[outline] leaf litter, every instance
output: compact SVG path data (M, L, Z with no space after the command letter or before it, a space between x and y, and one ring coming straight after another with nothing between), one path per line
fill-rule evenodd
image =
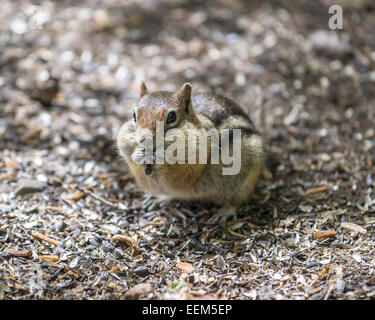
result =
M184 6L168 1L155 1L147 7L140 1L102 1L99 6L93 1L86 0L78 4L42 1L40 5L49 12L50 20L41 30L24 31L27 17L14 18L20 11L27 12L31 1L1 1L0 20L0 107L0 299L369 299L375 298L375 208L374 193L375 133L374 40L375 14L370 6L345 7L346 28L334 39L326 31L326 6L321 2L304 1L264 5L259 1L220 1L214 6L201 2L188 2ZM138 189L116 151L115 138L122 123L131 116L132 108L138 97L138 82L144 79L154 89L176 90L183 82L190 81L196 91L212 90L232 96L242 105L269 140L271 153L277 158L272 179L262 179L256 188L254 198L240 210L238 220L229 222L223 227L209 223L209 219L219 208L183 201L175 201L146 207L144 193ZM329 39L338 45L332 49Z

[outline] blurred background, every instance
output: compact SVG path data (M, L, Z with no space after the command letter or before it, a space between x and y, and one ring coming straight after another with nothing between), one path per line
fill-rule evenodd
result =
M185 81L191 82L195 91L212 91L229 95L242 105L265 134L279 142L274 145L286 152L282 143L304 152L312 148L340 148L350 141L356 152L369 152L373 144L375 77L375 39L373 35L375 24L374 4L370 1L338 1L344 9L344 30L328 31L328 8L332 1L244 1L240 0L194 1L175 0L139 1L2 1L0 5L0 125L1 149L16 150L25 146L41 148L57 148L64 154L101 136L112 138L129 114L137 98L140 81L145 80L151 90L175 90Z
M197 224L195 216L210 216L208 209L183 202L156 212L141 207L143 193L136 189L116 150L114 142L119 128L128 119L137 100L141 81L145 80L150 91L163 90L175 91L185 82L191 82L194 91L211 91L232 97L242 106L269 140L269 148L280 162L273 180L259 182L256 200L243 210L252 214L251 221L235 231L249 235L268 229L263 236L282 233L291 239L291 251L298 247L305 253L307 246L300 247L300 241L309 242L315 229L336 229L340 222L353 221L368 228L368 245L355 260L364 262L362 273L353 267L350 277L355 286L371 275L365 263L371 259L374 220L375 104L375 5L373 0L301 0L297 1L229 0L76 0L52 1L0 0L0 237L7 247L35 250L37 243L32 241L29 232L42 229L75 248L69 250L86 254L92 250L93 263L90 267L94 276L101 270L109 270L122 259L113 260L114 248L107 240L107 235L128 231L145 233L140 243L145 265L154 270L147 255L154 235L175 237L178 245L167 243L176 250L170 258L198 248L207 241L193 238L191 228L209 235L206 224ZM329 255L349 267L342 257L359 243L355 238L341 233L335 240L341 247L319 247L314 239L311 252L324 262ZM328 7L338 3L343 9L343 30L328 30ZM86 187L115 204L121 202L129 210L125 213L77 192L76 186ZM23 274L34 262L26 259L7 260L5 253L0 260L6 270L11 260L23 286ZM96 242L89 248L88 237L105 245L105 266L97 259ZM277 261L279 251L273 249L273 237L269 242L263 262ZM284 293L288 298L294 289L296 296L309 297L308 289L299 289L302 282L289 287ZM213 238L201 252L217 253L222 244ZM162 240L159 246L160 266L166 261L173 265L163 254L168 248ZM89 296L99 297L91 281L84 285ZM262 253L265 242L255 240L253 254ZM69 268L78 269L79 256L70 255ZM305 192L323 185L317 196L307 197ZM236 240L232 233L222 232L219 239ZM347 294L348 298L361 294L353 285ZM242 254L232 261L231 266L246 260ZM77 298L68 291L58 291L62 296ZM280 272L281 266L276 264L268 270ZM191 246L185 246L185 238L192 239ZM195 259L201 259L203 253L197 253ZM149 222L154 220L153 229L149 229ZM180 216L172 215L178 207ZM344 297L340 290L335 297ZM133 277L125 280L135 284ZM66 267L67 260L58 263ZM7 296L14 298L9 288ZM284 266L290 271L287 259ZM67 281L58 288L70 285Z
M41 150L51 157L73 161L81 159L104 160L103 165L115 165L118 159L113 147L113 141L121 124L127 119L138 97L140 81L145 80L150 90L176 90L185 81L192 83L194 91L211 91L231 96L244 107L258 127L271 141L270 149L277 153L282 162L280 170L290 179L293 172L314 176L314 171L333 174L355 168L359 178L349 177L349 185L362 184L364 188L374 160L375 37L375 15L373 1L338 1L344 12L344 30L328 30L330 0L310 1L244 1L240 0L194 1L175 0L145 1L88 0L81 1L2 1L0 5L0 148L4 164L8 158L20 157L28 150ZM17 177L31 173L20 171ZM4 179L9 175L5 168Z

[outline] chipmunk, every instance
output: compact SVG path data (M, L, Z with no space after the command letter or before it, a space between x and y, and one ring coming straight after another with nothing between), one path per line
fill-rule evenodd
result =
M163 199L180 199L212 203L222 207L209 221L224 224L230 216L236 217L237 211L250 197L264 166L265 157L264 140L261 134L257 131L249 117L242 108L231 99L223 96L206 93L192 94L192 86L187 82L175 93L164 91L148 92L146 85L143 81L140 90L140 100L133 113L133 118L124 124L119 131L117 141L119 152L124 158L139 187ZM155 144L158 122L165 125L162 134L166 135L172 130L183 137L184 141L192 141L191 137L202 137L202 130L241 129L240 150L234 150L234 141L229 145L230 152L240 154L240 169L237 174L223 175L223 169L229 166L221 161L212 164L212 160L214 152L223 148L220 144L208 143L206 163L197 162L193 163L184 162L170 163L145 163L145 143L146 131L152 134L151 141ZM151 151L155 162L157 148L153 147ZM172 144L169 140L161 149L167 149Z

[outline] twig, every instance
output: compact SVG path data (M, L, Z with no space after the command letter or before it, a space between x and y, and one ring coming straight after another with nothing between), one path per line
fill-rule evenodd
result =
M329 297L334 288L334 285L331 285L328 290L325 296L324 295L324 300L328 300Z
M221 288L214 294L214 298L217 299L220 297L223 291L223 288Z
M31 256L31 250L12 250L10 249L6 252L8 252L14 256L19 257L27 257Z
M328 187L327 186L324 186L320 187L309 189L305 192L305 196L306 196L319 193L328 191Z
M367 234L367 230L364 228L356 224L348 222L341 222L341 228L348 229L352 231L354 231L363 234Z
M32 237L35 239L48 242L51 244L56 245L54 246L59 246L60 242L46 236L38 232L34 232L36 233L32 233Z
M68 275L72 276L73 278L78 279L80 276L78 274L67 267L65 267L65 269Z
M55 262L59 260L59 257L56 255L39 255L39 259L44 260L46 260L50 261Z
M234 236L245 239L245 238L249 238L247 237L249 236L241 234L234 231L229 228L227 228L228 232L232 234Z
M79 191L91 196L92 197L111 207L116 209L123 210L123 209L119 208L121 207L105 199L100 196L89 190L84 189L79 187L76 188L79 190Z

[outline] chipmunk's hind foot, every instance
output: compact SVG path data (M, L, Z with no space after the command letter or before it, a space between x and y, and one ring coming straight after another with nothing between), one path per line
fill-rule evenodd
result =
M144 200L142 201L143 207L144 207L146 211L151 211L156 210L171 200L171 197L164 195L162 195L154 196L150 194L146 194L144 197Z
M233 217L234 221L237 217L237 207L230 205L226 205L219 209L217 213L212 216L209 220L209 222L213 223L217 223L221 225L225 225L229 218Z

